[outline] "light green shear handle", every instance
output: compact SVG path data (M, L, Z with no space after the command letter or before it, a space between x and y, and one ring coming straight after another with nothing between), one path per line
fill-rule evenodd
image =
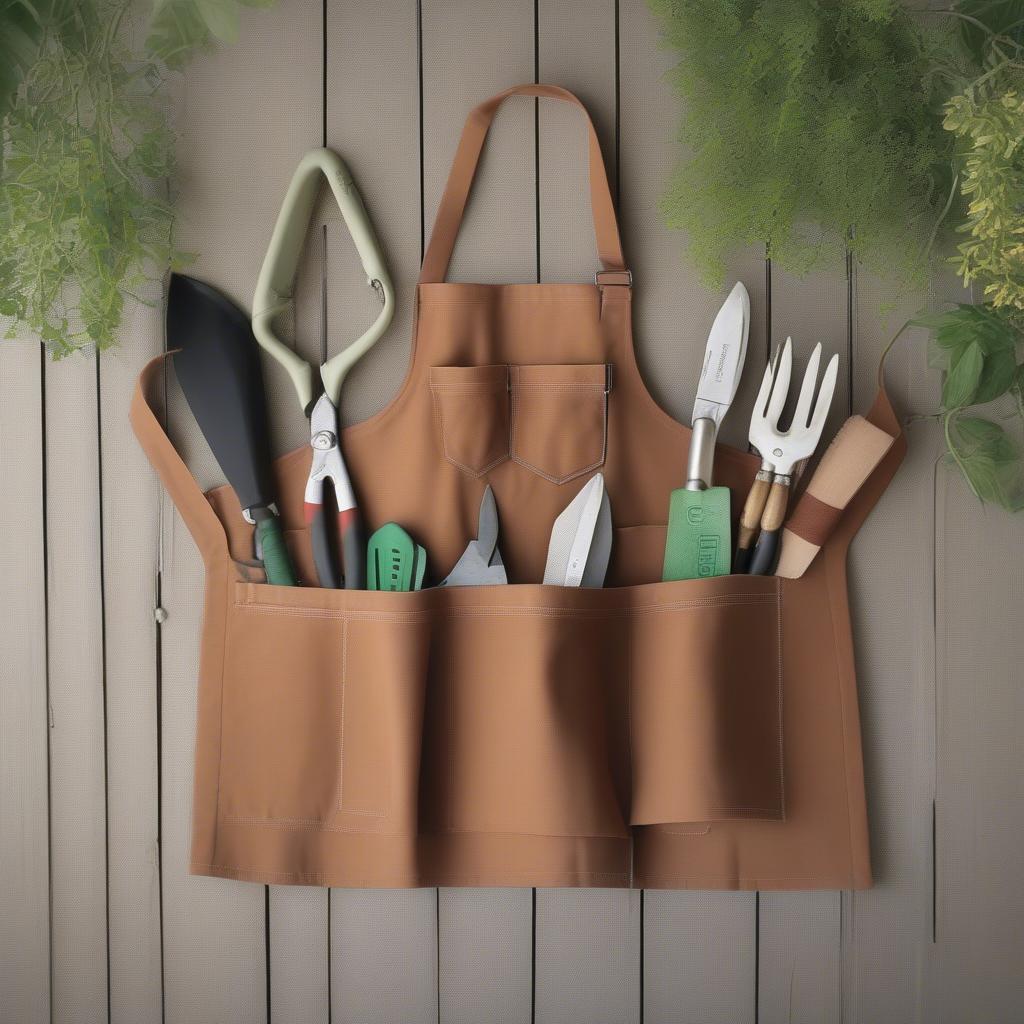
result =
M279 339L274 328L274 319L288 308L293 296L295 277L320 185L321 174L326 178L359 254L370 285L378 289L384 304L376 320L362 336L333 357L320 368L325 391L336 406L339 402L342 385L350 368L386 331L394 315L395 301L393 286L375 233L352 177L342 159L334 151L324 148L311 151L302 158L292 178L278 217L257 283L253 304L252 327L258 343L282 364L291 378L304 411L308 416L315 394L312 366Z

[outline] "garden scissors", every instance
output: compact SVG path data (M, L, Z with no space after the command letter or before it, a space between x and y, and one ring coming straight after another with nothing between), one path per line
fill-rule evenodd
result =
M395 309L394 291L375 232L348 169L336 152L320 148L306 154L298 165L285 196L257 282L253 305L253 331L260 346L282 365L290 377L305 415L309 417L312 462L304 497L306 520L310 527L316 573L321 587L359 589L365 586L365 548L356 500L340 447L338 409L344 379L351 368L387 330ZM367 331L352 344L320 365L317 375L312 365L283 343L274 331L274 319L289 307L293 297L296 272L317 197L321 174L325 176L358 252L369 283L383 302L381 312ZM334 531L324 510L326 484L332 487L339 512Z

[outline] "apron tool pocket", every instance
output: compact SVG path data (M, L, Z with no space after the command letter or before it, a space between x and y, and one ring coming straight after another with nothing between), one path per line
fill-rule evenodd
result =
M236 600L230 611L223 703L219 809L228 821L331 831L412 834L416 831L421 734L429 633L425 618L414 613L351 607L361 593L236 583Z
M502 365L480 366L435 366L430 368L430 384L435 420L445 458L464 473L475 478L482 476L508 458L510 426L508 366Z
M431 798L423 810L425 831L539 835L625 837L628 800L628 751L626 747L625 619L600 613L579 613L544 598L553 588L529 587L528 605L467 608L436 622L431 655L431 680L424 757L424 790Z
M635 825L739 819L783 819L783 790L781 718L781 614L779 581L772 577L727 576L708 580L658 584L646 589L658 598L633 607L631 638L631 713L633 782L631 823Z
M611 382L611 367L608 363L578 365L518 365L510 367L512 418L511 454L515 461L553 483L560 484L597 469L604 463L607 449L607 408Z

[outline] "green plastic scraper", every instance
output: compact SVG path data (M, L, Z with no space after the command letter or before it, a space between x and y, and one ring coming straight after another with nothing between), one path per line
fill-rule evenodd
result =
M730 493L727 487L711 487L715 444L718 428L735 396L745 359L750 317L749 295L742 283L738 281L715 319L708 340L693 415L686 485L671 492L662 580L694 579L729 574L731 566L731 530Z
M367 589L382 591L413 591L422 589L426 565L426 553L423 547L415 543L406 531L399 525L392 522L384 525L374 532L369 541L367 555Z

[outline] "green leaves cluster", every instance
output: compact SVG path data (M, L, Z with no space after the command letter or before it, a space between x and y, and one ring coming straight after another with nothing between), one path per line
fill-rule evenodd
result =
M927 32L899 0L648 0L664 26L665 40L682 54L672 78L685 103L680 141L686 154L663 203L669 223L688 231L690 254L712 284L721 281L726 254L745 244L768 244L774 262L797 273L842 258L848 246L866 263L890 274L896 265L910 278L924 273L923 259L951 194L953 141L938 116L949 89L935 70L940 53L946 61L951 33Z
M729 253L744 245L764 244L775 263L800 274L820 264L835 266L847 251L889 279L902 278L903 287L922 284L954 232L964 235L953 261L966 285L976 287L984 306L963 306L917 322L933 330L935 355L945 372L940 415L950 455L980 499L1015 510L1024 507L1024 467L1013 429L974 413L978 406L1011 404L1017 429L1024 424L1024 372L1017 361L1024 323L1024 0L955 0L948 9L928 14L895 0L648 0L663 22L666 40L682 57L672 76L685 106L680 140L686 154L663 202L668 222L689 232L690 254L712 285L720 282Z
M1024 460L1018 443L1007 429L989 419L967 413L970 409L1009 397L1012 401L1012 413L1007 422L1016 424L1016 435L1024 424L1024 364L1017 363L1018 351L1024 343L1024 336L1015 320L987 305L960 305L946 312L914 321L932 330L935 359L945 371L941 416L950 459L960 468L975 494L983 501L998 504L1011 511L1024 510Z
M960 141L961 191L968 201L966 221L959 230L969 236L960 245L954 262L966 285L978 284L985 300L996 307L1007 307L1024 313L1024 73L1024 62L1005 60L993 67L979 84L972 84L947 103L944 126Z
M183 257L172 244L174 212L166 196L173 165L173 138L162 93L167 67L180 68L199 50L236 35L239 10L267 0L162 0L154 10L143 0L0 0L0 130L0 317L7 318L9 338L25 328L40 336L55 359L82 348L105 348L115 343L127 300L145 300L148 287ZM145 52L135 52L128 43L131 27L152 17ZM16 55L17 66L3 63L8 50Z

